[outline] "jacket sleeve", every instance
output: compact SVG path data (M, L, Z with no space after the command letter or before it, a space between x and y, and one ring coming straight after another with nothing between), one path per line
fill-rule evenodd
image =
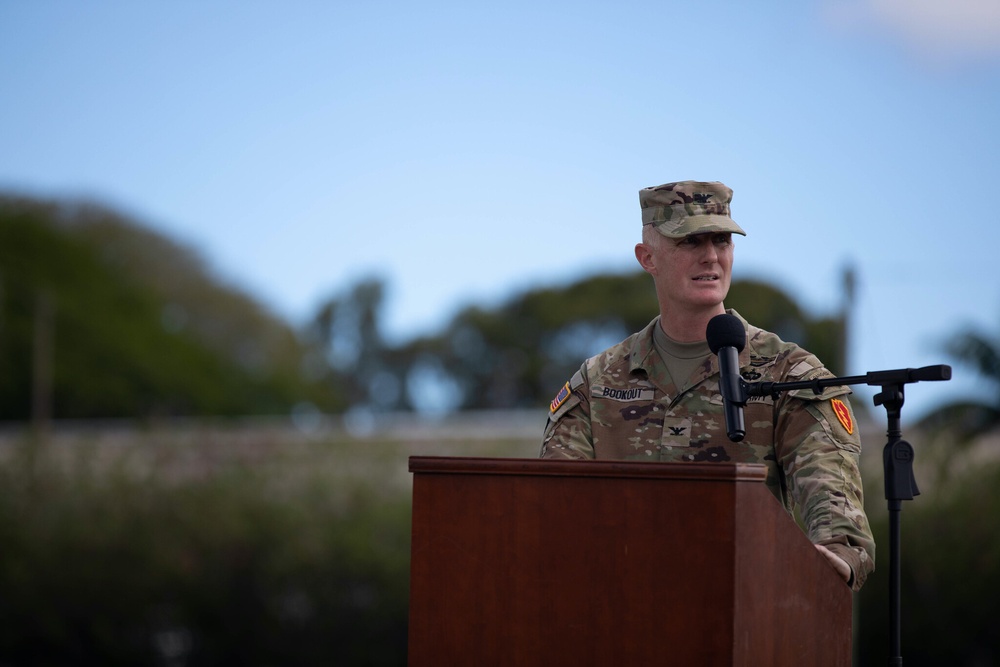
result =
M790 393L779 403L775 437L775 448L778 459L785 473L789 494L801 517L808 537L814 543L824 545L849 564L852 571L850 586L858 591L874 568L875 544L864 508L860 463L861 444L857 425L848 399L849 389L845 387L832 387L817 396L810 389Z

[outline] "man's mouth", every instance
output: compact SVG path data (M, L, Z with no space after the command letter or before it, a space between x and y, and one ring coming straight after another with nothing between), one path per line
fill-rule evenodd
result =
M719 279L718 274L705 274L694 277L694 281L714 281Z

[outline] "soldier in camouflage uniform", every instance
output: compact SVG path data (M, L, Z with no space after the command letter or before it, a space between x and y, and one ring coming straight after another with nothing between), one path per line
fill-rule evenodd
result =
M750 399L745 407L746 437L740 442L731 442L726 435L723 398L720 393L718 358L707 348L706 329L709 319L726 311L738 317L747 331L747 343L739 357L740 372L746 381L785 382L833 376L813 354L749 323L722 304L730 283L733 253L732 234L746 234L728 215L732 191L721 183L685 181L640 190L644 240L634 248L639 263L654 279L660 313L646 328L585 362L552 401L541 452L543 458L612 459L681 462L753 462L767 466L767 487L790 513L797 507L809 538L853 589L858 591L874 567L874 543L864 509L859 461L860 438L845 386L828 388L819 396L809 389Z

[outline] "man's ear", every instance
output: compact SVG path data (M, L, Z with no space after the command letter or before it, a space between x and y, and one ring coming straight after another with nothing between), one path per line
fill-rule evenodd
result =
M642 268L648 273L652 275L656 275L656 266L651 247L644 243L638 243L635 247L635 257Z

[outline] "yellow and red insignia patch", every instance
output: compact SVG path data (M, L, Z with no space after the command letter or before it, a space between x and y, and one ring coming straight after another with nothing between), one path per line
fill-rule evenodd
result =
M849 435L853 434L854 426L852 416L848 407L844 402L839 399L832 399L831 403L834 413Z
M552 413L556 412L561 405L568 399L571 393L569 381L568 383L567 381L557 394L550 404L550 412Z

